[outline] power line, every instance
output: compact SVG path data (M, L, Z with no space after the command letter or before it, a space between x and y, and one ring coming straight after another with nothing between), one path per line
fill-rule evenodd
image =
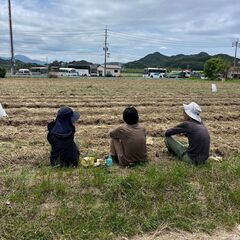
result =
M131 39L121 36L113 36L116 37L119 39L130 41L138 42L142 42L149 45L169 45L179 47L190 47L194 48L209 47L219 47L217 48L223 47L227 47L227 45L216 45L218 46L212 44L212 45L205 43L193 43L195 42L189 43L185 42L181 43L180 42L162 41L154 39Z
M67 32L76 33L94 33L99 32L97 33L102 33L102 30L100 29L83 30L75 29L68 29L70 28L66 29L62 28L60 30L52 29L45 28L37 30L36 28L33 30L28 30L24 29L18 30L20 29L15 29L15 32L19 32L34 33L40 33L45 32L52 33L50 32L57 33ZM3 29L4 28L0 29L3 30Z
M129 37L140 39L146 40L150 38L148 37L146 37L138 35L131 34L120 32L109 30L110 34L111 32L117 34L118 34ZM175 42L179 42L180 43L185 42L185 40L173 39L160 39L162 40L156 39L159 41ZM212 43L214 42L201 41L199 42L197 43Z
M169 45L175 47L190 48L188 47L197 48L209 47L219 48L228 47L220 44L216 45L216 42L198 41L194 41L188 42L188 40L168 39L157 38L157 34L153 34L153 36L143 36L115 31L110 30L106 27L104 30L104 33L98 29L82 30L79 31L75 29L71 30L67 29L55 30L46 29L40 30L15 30L14 32L18 33L17 35L26 38L16 39L14 43L18 45L17 49L21 51L31 52L34 49L38 49L35 47L31 48L25 44L22 40L27 38L28 37L38 38L39 43L47 41L48 37L50 39L55 37L68 38L78 37L78 40L83 40L86 36L90 37L88 43L96 43L100 42L99 38L104 36L104 75L106 75L106 69L108 53L108 41L109 37L114 37L121 41L126 41L126 44L113 44L114 48L119 49L124 47L122 46L127 44L131 46L134 44L128 41L139 42L143 42L145 46L150 46ZM95 55L101 55L96 51L81 51L72 50L62 51L48 49L46 48L41 51L61 52L65 52L70 55L78 54ZM14 63L13 66L15 66L13 43L13 38L11 42L12 62ZM128 54L123 54L114 52L114 55L118 54L120 56L131 56ZM11 18L10 0L9 1L9 23ZM237 46L235 52L235 58L234 65L236 65ZM233 43L233 47L234 46L239 44L239 40ZM12 27L10 23L10 32L12 32ZM86 42L80 45L85 47ZM75 41L75 38L70 41ZM133 56L138 56L136 55L130 55ZM99 50L101 49L99 45Z
M203 41L199 42L193 41L189 43L185 42L187 41L177 40L161 39L151 38L149 37L147 38L143 36L140 36L123 33L109 30L110 34L112 37L116 37L124 40L136 41L138 42L140 41L145 43L158 44L165 44L177 46L194 47L210 47L209 45L213 44L215 48L216 46L216 42L205 42ZM216 47L225 47L225 45L220 45ZM227 44L226 45L227 47Z

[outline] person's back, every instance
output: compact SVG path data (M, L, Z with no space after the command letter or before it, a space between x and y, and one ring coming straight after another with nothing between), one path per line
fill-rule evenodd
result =
M51 122L48 126L49 133L48 134L47 138L52 147L51 152L50 159L52 167L53 166L58 165L67 167L68 166L77 166L78 164L79 154L79 150L78 150L74 141L74 133L76 132L72 132L69 134L61 134L63 135L52 133L52 129L55 122Z
M110 153L112 156L118 159L120 165L127 166L133 163L138 163L142 162L146 160L147 153L146 142L146 131L144 127L138 123L138 114L137 110L133 107L129 107L124 110L123 115L123 119L125 124L118 127L110 131L109 134L112 140L111 142Z
M51 146L51 153L50 157L51 165L54 166L58 165L63 166L77 166L79 157L79 150L74 141L75 128L74 123L80 118L80 114L76 112L73 112L70 108L66 107L62 107L58 112L56 120L48 124L48 134L47 138Z
M110 137L120 139L124 150L124 158L127 162L132 163L145 161L147 153L146 144L146 131L144 127L142 125L138 124L130 125L126 124L119 127L112 132L110 132Z
M182 134L183 134L188 138L189 144L187 151L188 154L190 158L194 161L198 163L202 163L206 161L207 160L209 156L210 142L210 138L208 130L202 122L198 122L193 120L183 122L174 128L167 130L165 134L166 136L167 137L175 134L177 129L178 132L180 130Z
M193 102L187 105L184 104L184 112L183 110L184 121L175 127L167 130L165 133L165 141L166 145L170 152L172 152L177 155L180 159L184 161L193 163L197 165L200 164L205 163L209 156L210 146L210 137L209 133L207 129L203 123L200 117L201 109L198 104ZM170 136L181 134L187 136L189 144L188 148L184 147L180 142Z
M203 123L199 123L195 121L189 121L188 124L187 132L186 136L188 137L189 141L188 153L191 159L192 159L198 162L204 162L208 159L209 155L210 145L210 138L209 133L207 129Z

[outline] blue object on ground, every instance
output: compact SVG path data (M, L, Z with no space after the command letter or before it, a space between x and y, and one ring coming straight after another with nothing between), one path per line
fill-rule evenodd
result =
M109 167L111 167L113 164L112 156L110 155L109 155L106 161L106 165Z

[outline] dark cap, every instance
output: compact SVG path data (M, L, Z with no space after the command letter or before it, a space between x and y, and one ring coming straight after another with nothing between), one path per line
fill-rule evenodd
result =
M71 118L71 120L73 123L78 121L80 117L80 113L78 112L73 111L70 107L64 106L60 108L57 113L57 117L60 118Z

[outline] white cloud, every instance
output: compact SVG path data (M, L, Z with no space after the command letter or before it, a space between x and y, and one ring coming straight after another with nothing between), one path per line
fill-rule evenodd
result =
M165 55L197 53L201 51L206 51L212 54L221 52L233 55L234 51L231 47L231 42L239 35L240 24L238 20L240 13L240 0L204 0L200 1L194 0L153 0L149 1L141 0L117 0L113 1L81 0L12 0L12 8L15 50L15 54L24 54L30 57L45 59L47 55L50 61L55 59L64 60L85 59L92 62L102 62L103 58L104 28L108 24L109 32L109 40L110 60L127 61L133 60L152 52L159 51ZM0 30L0 56L9 56L8 8L6 0L0 0L1 10L0 21L2 26Z

